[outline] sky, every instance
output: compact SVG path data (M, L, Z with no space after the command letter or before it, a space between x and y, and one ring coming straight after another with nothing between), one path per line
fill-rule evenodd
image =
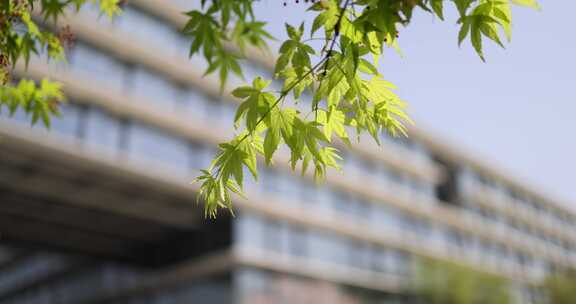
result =
M562 1L540 0L542 10L536 11L521 7L513 8L513 38L505 49L486 43L485 51L486 63L481 61L467 41L459 49L457 42L456 14L450 10L444 22L426 13L417 14L410 26L400 31L399 42L405 56L401 57L392 51L386 52L380 69L386 79L398 86L400 96L410 103L409 112L415 120L418 127L475 158L510 175L539 192L576 209L576 120L573 115L576 110L576 29L573 16L576 11L576 1ZM283 23L299 24L304 19L310 27L312 13L305 13L305 4L289 0L285 8L282 0L262 0L256 4L256 13L270 22L269 29L280 40L286 39Z

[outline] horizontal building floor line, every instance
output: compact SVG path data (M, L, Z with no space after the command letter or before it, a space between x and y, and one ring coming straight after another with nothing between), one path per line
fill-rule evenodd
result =
M442 141L421 129L414 127L410 127L410 135L423 142L433 151L441 155L445 155L464 164L469 165L483 174L486 174L524 193L537 198L546 205L561 213L566 213L570 214L572 218L576 220L576 211L572 208L567 207L568 203L561 204L535 191L527 185L520 183L514 178L503 174L501 169L492 167L485 162L481 162L471 157L466 156L467 152L457 151L454 145L443 144ZM157 17L170 24L177 30L182 29L188 19L183 15L182 10L178 5L159 0L134 0L130 2L140 9L152 15ZM271 71L274 70L275 60L272 56L256 56L257 52L246 52L247 59Z
M71 98L101 106L122 116L136 118L175 133L187 139L196 140L200 139L214 145L226 140L226 131L205 125L177 115L171 114L159 107L153 106L148 102L132 100L130 96L117 92L112 89L101 89L105 86L94 86L94 82L83 81L81 77L68 72L52 72L46 65L31 64L27 72L30 76L38 79L49 76L64 83L64 89ZM403 198L392 191L384 192L372 185L362 182L365 178L354 179L330 170L326 180L329 184L382 204L388 204L424 219L440 222L470 234L489 240L497 241L503 246L523 251L530 254L534 254L560 262L562 257L555 257L546 251L512 238L508 235L501 237L497 236L483 228L483 223L462 217L461 210L443 206L432 200L426 201L415 198ZM287 161L288 156L278 153L277 167L281 168L286 171L291 171Z
M217 83L206 79L194 64L185 58L168 54L158 47L129 36L129 34L115 30L111 27L107 29L101 25L96 26L84 17L70 14L65 18L61 19L60 23L70 25L79 39L87 41L113 54L124 61L136 64L141 64L162 74L182 85L193 87L214 99L223 99L238 105L239 100L227 94L221 94ZM375 152L376 145L361 142L354 144L353 150L364 157L376 161L381 161L413 177L423 181L435 183L441 173L435 166L428 164L413 164L399 157L386 149L379 149ZM345 147L343 143L339 143L341 149Z
M101 193L102 191L92 190L79 193L72 183L63 183L53 179L40 179L36 178L36 182L19 183L9 184L12 188L21 190L27 193L47 196L53 199L63 200L69 204L78 204L83 207L103 209L138 218L154 221L171 226L183 228L193 228L201 218L198 208L194 205L194 198L189 196L189 205L179 207L162 204L141 198L127 202L120 203L108 193ZM0 133L2 137L1 146L27 154L36 154L40 155L50 162L65 163L78 169L95 174L100 173L112 177L118 181L134 181L130 168L135 168L139 166L122 164L121 159L107 157L90 149L89 157L86 157L88 151L77 143L66 141L59 141L37 132L5 123L1 123ZM139 174L138 181L142 187L162 193L166 193L171 188L162 188L166 184L157 177L163 170L154 170L146 174ZM185 187L186 183L181 181L181 184Z
M135 296L142 296L169 289L173 289L186 284L192 283L196 280L210 276L230 272L234 266L234 260L230 250L225 250L190 260L153 273L153 276L139 280L132 287L117 291L111 294L103 295L95 299L80 302L79 304L92 304L123 303Z
M390 293L400 293L406 290L406 284L396 277L384 274L380 274L363 270L353 269L332 263L323 263L316 261L309 261L304 258L288 257L269 251L263 250L244 250L240 249L235 251L235 261L240 265L254 267L271 271L290 274L340 284Z
M507 208L504 206L500 205L496 202L485 192L479 192L470 197L473 203L496 212L499 214L503 214L510 218L521 222L524 224L529 225L532 229L544 232L547 235L559 238L572 244L570 245L576 247L576 235L569 232L570 231L563 230L559 227L552 227L543 222L539 222L536 214L530 215L525 214L514 208Z
M461 258L448 256L447 255L431 253L430 248L424 247L420 248L406 239L390 239L383 238L379 233L373 232L369 232L361 225L342 219L328 220L317 215L310 215L310 210L306 210L306 212L288 209L280 203L275 203L272 199L261 197L247 200L239 199L235 201L235 205L242 209L254 210L265 213L276 218L291 221L313 227L317 227L326 230L357 239L376 243L410 252L419 256L423 256L452 261L465 264L472 267L485 271L491 268L484 265L479 265L474 263L460 262ZM144 178L144 180L151 178L155 180L154 185L162 184L161 188L172 193L191 197L196 190L195 185L188 186L180 183L174 176L152 177L141 168L127 166L123 164L121 170L127 176L131 176L137 180ZM495 269L494 273L510 278L514 280L527 281L521 274L512 274L502 273ZM76 158L83 159L88 154L92 154L85 150L78 150L69 153L77 153ZM97 158L92 157L92 161L98 162ZM66 149L61 144L59 149ZM105 166L97 166L100 167L105 170ZM559 260L554 262L562 264ZM7 138L6 133L3 138Z

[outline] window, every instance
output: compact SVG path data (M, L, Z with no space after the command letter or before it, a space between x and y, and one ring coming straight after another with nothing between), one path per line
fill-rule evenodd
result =
M268 193L271 193L275 201L290 203L297 203L301 202L303 196L300 192L302 188L299 179L290 174L280 172L276 169L266 168L260 173L262 174L261 178L263 190Z
M350 151L347 151L343 157L344 161L343 166L343 171L347 173L345 174L352 177L355 176L362 176L363 173L364 175L363 168L363 163L361 159L356 155Z
M235 244L244 247L256 249L261 249L263 245L263 239L262 241L264 227L263 226L263 219L259 216L255 214L249 213L240 213L233 221L235 228Z
M370 270L370 251L368 245L365 243L357 241L348 241L348 254L349 252L348 261L348 265L352 267L364 270Z
M349 216L352 214L353 208L352 195L346 192L340 191L335 190L332 194L333 198L332 197L333 209L337 213L342 216Z
M237 108L238 105L230 102L224 102L223 104L221 119L223 123L223 127L228 129L232 129L234 125Z
M308 245L307 232L305 228L299 226L291 225L289 228L289 254L293 256L303 257L308 256Z
M323 210L322 213L325 214L331 214L332 210L332 193L334 190L329 187L325 184L323 184L319 186L314 185L315 191L315 195L316 199L315 204L319 209ZM313 185L313 183L312 183L308 183L306 184Z
M281 182L279 181L280 177L279 178L279 173L275 170L271 168L267 167L262 170L260 174L261 174L261 179L260 177L262 187L265 192L268 192L274 194L281 194L282 192Z
M400 275L406 275L410 273L410 257L407 253L394 249L390 249L388 255L389 265L389 269L394 273Z
M347 261L347 243L345 239L338 235L321 231L309 231L309 256L313 259L320 262L331 263L341 265L345 265Z
M233 128L234 120L236 112L237 106L236 104L222 100L209 99L207 105L208 115L213 123L215 122L219 123L219 128L229 129Z
M405 228L410 229L416 236L421 238L425 240L426 239L427 239L431 232L431 226L426 220L408 215L405 215L404 218L408 227Z
M396 187L400 187L404 188L402 190L406 189L406 185L405 176L394 169L390 168L388 171L388 174L387 174L390 180L395 186Z
M208 98L195 90L190 89L186 88L181 88L177 93L177 111L182 114L192 117L198 120L206 121L213 118L209 115L207 102L212 102Z
M301 187L301 180L297 177L295 175L284 172L278 174L279 182L281 184L281 188L282 198L289 202L301 203L302 194L301 193L302 188Z
M273 292L272 282L273 284L273 278L270 273L250 268L242 267L238 270L233 272L235 288L238 291L240 300L233 302L236 303L251 303L255 301L253 299L261 295ZM190 299L189 303L196 302L196 299ZM214 303L211 298L210 300L203 303ZM233 301L223 302L221 303L232 303Z
M83 132L84 139L86 143L96 145L109 151L115 152L119 150L121 135L120 136L121 128L121 124L119 118L114 116L107 112L92 107L88 107L86 113Z
M493 181L488 177L482 174L476 173L476 176L479 183L483 186L489 188L493 188L495 185L494 181Z
M351 215L355 217L358 220L363 221L368 219L370 215L372 208L372 207L371 203L358 196L354 196L352 200L352 206Z
M372 222L376 229L380 229L384 231L392 230L396 230L401 227L399 227L399 211L392 207L383 205L374 205L370 213L372 217Z
M279 253L284 252L283 239L284 239L283 232L283 228L281 223L269 219L265 221L265 226L263 232L264 235L263 240L264 248L268 250L274 251Z
M300 198L302 202L304 207L314 207L318 204L319 198L319 186L313 183L308 182L304 180L299 180Z
M447 230L447 238L450 245L454 248L460 250L462 250L464 246L464 237L460 232L453 230Z
M137 98L136 102L141 100L150 102L172 111L176 109L177 99L177 94L178 92L176 86L167 79L159 75L141 67L135 67L131 80L131 94Z
M383 133L383 140L393 143L399 147L403 148L404 149L412 150L416 147L416 143L410 139L406 137L402 136L394 136L390 135L387 133Z
M332 248L330 245L329 237L330 239L330 234L323 231L313 230L309 232L309 255L311 259L316 261L333 262L328 260Z
M145 42L149 43L154 47L158 49L168 49L172 52L175 52L179 35L176 30L167 23L161 21L146 13L128 6L115 21L115 26L120 30L126 33L128 33L140 42Z
M191 155L190 162L192 169L195 173L199 173L196 171L208 168L212 160L217 152L215 148L211 147L202 144L194 143L190 144Z
M75 104L70 103L66 103L59 106L60 117L54 116L51 120L51 129L61 134L72 137L78 137L80 134L80 120L82 116L82 108Z
M134 123L130 127L130 136L128 148L129 154L134 160L143 160L147 161L152 160L168 165L175 169L179 169L182 173L189 173L188 168L185 164L189 164L189 145L185 140L171 136L157 129L142 124Z
M459 191L463 194L465 195L471 193L475 188L477 180L476 179L475 175L472 170L468 167L461 167L461 168L458 175L458 181Z
M103 82L107 85L119 90L124 86L126 78L125 77L125 68L124 64L96 49L80 43L80 44L75 45L70 54L70 71L83 73L88 80L96 80L99 82Z
M389 266L387 262L387 254L386 249L383 248L378 246L373 246L371 250L370 262L370 266L373 271L383 273L389 271Z
M362 175L366 177L378 177L379 173L380 166L379 165L376 161L374 161L367 159L361 159L359 162L360 167L362 172Z
M401 184L401 178L396 173L393 168L386 164L379 163L375 172L376 176L375 175L375 180L377 184L378 189L384 192L393 193L398 192L399 181Z
M415 143L413 147L414 152L417 159L418 160L422 162L430 161L431 157L430 153L426 147L418 143Z
M24 110L20 107L16 110L12 116L7 115L6 109L3 107L1 108L2 112L0 112L0 119L5 120L15 121L19 123L26 124L30 125L31 118L32 116L27 114Z
M258 193L261 189L260 187L261 185L261 180L255 181L248 169L244 168L243 169L243 174L245 177L243 187L244 185L244 190L247 195Z
M454 164L449 161L440 158L436 158L435 161L442 168L444 172L443 177L439 184L436 187L436 197L440 202L445 203L452 206L461 206L462 202L460 198L458 183L458 167Z
M447 235L449 230L449 229L446 225L438 223L435 223L434 225L432 239L433 237L434 242L438 244L438 248L446 252L447 252L451 249L447 247L450 245L449 244L449 240Z

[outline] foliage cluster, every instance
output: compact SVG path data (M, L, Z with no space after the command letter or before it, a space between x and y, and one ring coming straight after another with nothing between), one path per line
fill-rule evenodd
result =
M543 290L548 303L559 304L570 304L575 302L576 296L576 270L571 270L560 273L554 274L548 277L545 282Z
M417 290L419 295L425 303L430 304L508 304L512 303L510 292L510 284L504 279L500 277L486 273L482 273L467 267L447 262L435 260L424 260L419 265L417 273Z
M405 111L406 103L398 97L392 84L386 81L379 71L379 58L386 47L398 48L399 29L409 25L415 10L422 9L444 20L444 5L451 2L459 13L459 44L468 37L480 57L484 59L482 48L483 38L487 38L502 46L501 32L509 40L511 35L511 2L538 8L535 0L321 0L312 2L308 10L316 17L308 30L303 23L298 26L286 25L287 39L281 45L275 67L274 78L284 83L279 93L267 88L271 80L256 78L251 85L237 88L231 94L243 100L235 116L236 135L233 139L220 145L220 151L211 166L194 181L201 182L199 199L204 202L207 216L215 217L219 208L232 208L231 193L242 194L244 170L248 171L257 179L257 156L262 156L269 165L281 145L288 147L290 165L294 171L298 166L304 175L310 167L314 179L322 179L329 168L339 169L340 155L334 144L337 139L351 146L350 133L355 133L358 140L361 133L368 133L379 144L380 132L387 132L394 136L406 135L406 123L412 122ZM229 71L241 76L238 54L227 50L225 42L239 46L241 55L247 46L265 48L267 39L271 37L264 29L264 22L258 20L253 12L251 0L228 0L210 1L202 0L203 9L187 12L190 18L185 30L193 39L190 55L202 55L210 64L206 73L219 72L222 85L226 82ZM307 110L300 112L295 103L307 104ZM324 45L318 50L312 46L319 41Z
M329 168L339 169L340 152L336 149L335 140L351 145L350 135L368 133L377 143L383 131L399 137L406 134L406 124L412 122L405 111L406 103L398 97L392 84L386 81L379 70L379 59L385 48L398 48L399 30L409 25L416 10L423 10L443 20L446 5L451 5L457 10L460 29L458 39L460 44L468 37L479 56L484 59L482 44L486 38L503 46L501 36L511 39L511 3L537 8L536 0L319 0L310 2L308 11L316 17L310 27L286 25L287 38L280 46L273 77L284 84L280 92L269 89L270 80L256 78L248 85L233 89L232 94L241 100L235 119L236 133L230 141L220 145L220 150L210 167L194 180L201 183L198 199L204 203L206 215L214 218L220 208L232 208L232 193L242 195L245 171L258 178L258 156L270 165L281 145L288 148L290 166L305 173L310 168L315 179L322 179ZM12 71L17 63L28 64L31 56L44 55L53 60L63 60L66 42L71 37L68 31L43 30L36 22L55 21L69 10L77 10L87 3L98 3L101 11L110 17L120 13L119 0L4 0L0 5L0 110L7 109L12 114L20 107L31 115L32 124L40 120L49 127L50 116L58 113L57 104L63 97L60 85L47 80L38 83L25 80L16 83L11 80ZM201 8L187 12L188 21L182 31L191 37L190 56L202 56L209 63L205 74L218 73L223 91L230 74L242 75L240 62L248 49L266 49L271 36L266 30L266 24L254 14L255 0L201 0ZM307 109L301 112L295 103L306 105ZM314 47L316 42L324 45L319 49Z
M30 116L32 125L41 120L46 127L50 127L50 117L58 114L58 103L64 100L61 84L45 79L37 83L33 81L24 79L17 82L12 79L13 70L19 62L27 66L32 56L45 56L50 60L65 61L65 46L72 38L70 30L66 27L56 33L40 26L38 21L55 21L64 14L67 8L78 9L88 2L96 4L97 0L2 0L0 6L0 111L6 111L12 116L18 108L23 110ZM111 17L119 13L118 0L100 0L99 5L103 13Z

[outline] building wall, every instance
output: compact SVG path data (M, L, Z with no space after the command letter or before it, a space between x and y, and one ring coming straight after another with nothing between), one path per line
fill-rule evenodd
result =
M236 293L235 296L236 303L257 304L296 303L319 303L352 304L368 303L373 304L392 304L409 303L409 299L398 295L382 293L377 293L366 290L330 283L323 281L303 278L292 276L288 274L269 272L253 268L241 268L235 273L234 280Z
M198 269L186 263L175 267L145 268L124 262L107 261L82 255L43 250L33 248L10 245L0 245L0 303L20 304L31 303L62 304L93 303L136 303L140 304L185 303L191 302L225 304L233 303L232 298L233 289L230 272L225 271L213 274L207 272L201 276L194 276ZM210 259L198 262L210 264Z
M235 239L233 250L242 268L234 274L234 284L242 302L256 295L259 301L270 301L270 294L250 293L244 289L257 288L260 280L280 290L307 289L294 278L303 278L314 281L313 287L345 303L355 303L356 298L340 291L340 285L375 290L383 301L403 291L402 286L409 281L417 260L422 256L455 261L504 276L516 282L520 297L531 298L532 286L552 270L573 265L576 260L576 222L573 214L554 206L498 177L458 159L453 159L419 138L397 139L382 134L383 146L379 148L363 142L360 149L345 152L344 173L331 172L327 182L320 186L291 173L281 164L274 168L264 168L259 182L246 185L250 200L238 202L239 214L234 220L233 234ZM186 51L190 38L179 35L175 26L157 17L159 13L142 4L155 1L136 1L112 25L98 18L100 26L90 32L78 28L78 42L70 52L69 66L51 65L49 71L70 80L66 85L71 88L87 80L97 93L71 94L69 102L61 107L62 119L55 119L49 136L107 155L117 161L135 164L144 170L151 165L181 179L190 179L199 169L207 166L215 152L215 143L230 133L236 104L225 96L214 94L212 78L194 78L203 72L205 65L201 60L186 61ZM454 201L449 204L438 199L438 187L446 183L441 174L449 169L454 171ZM127 45L99 45L98 38L106 37L126 37ZM245 64L247 77L271 73L261 66ZM26 129L27 118L18 112L12 120ZM82 22L89 25L96 16L88 9ZM113 102L101 102L108 96L120 96ZM121 50L132 48L141 51L125 54ZM449 168L437 158L448 158ZM206 134L197 126L209 126ZM164 4L157 9L169 9L171 4ZM36 132L46 132L38 125ZM264 277L274 276L274 283ZM173 66L182 63L180 70Z

